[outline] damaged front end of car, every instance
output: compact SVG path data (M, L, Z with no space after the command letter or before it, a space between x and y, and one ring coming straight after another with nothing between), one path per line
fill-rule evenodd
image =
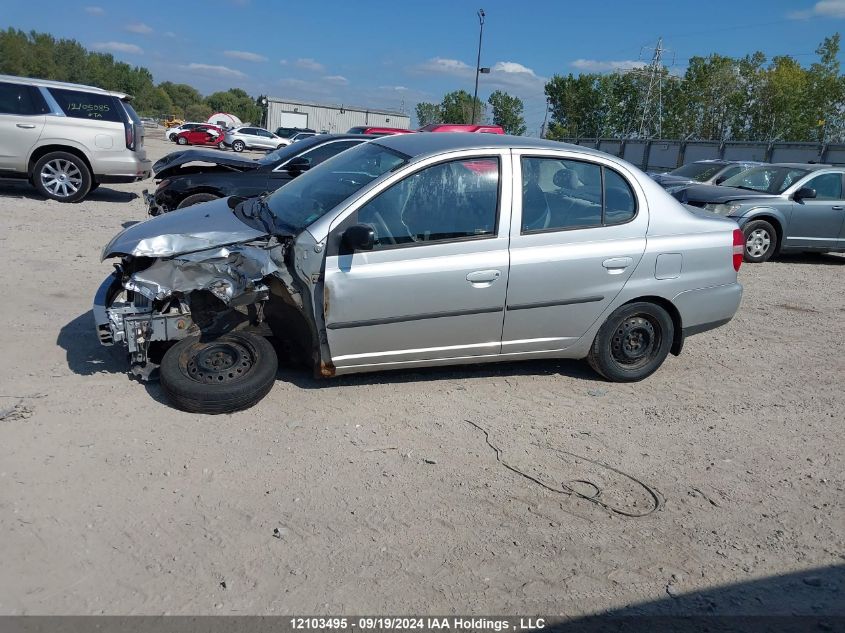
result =
M272 236L240 222L232 213L225 199L190 208L133 226L117 236L104 248L103 259L121 257L120 262L101 285L95 296L93 311L98 338L104 346L125 345L128 352L131 373L143 380L152 379L164 353L177 342L192 337L201 342L212 341L232 332L241 331L264 337L278 332L288 335L306 352L310 351L312 338L298 284L289 270L292 257L293 236ZM206 376L222 380L220 360L214 357Z

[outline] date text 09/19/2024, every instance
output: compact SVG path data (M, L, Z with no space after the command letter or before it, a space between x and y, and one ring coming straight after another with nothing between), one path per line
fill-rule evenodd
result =
M355 618L337 617L294 617L290 619L291 628L295 630L349 630L353 629L368 630L425 631L431 630L484 631L502 632L510 630L519 631L543 629L546 625L544 618L501 618L427 617L409 617L359 617Z

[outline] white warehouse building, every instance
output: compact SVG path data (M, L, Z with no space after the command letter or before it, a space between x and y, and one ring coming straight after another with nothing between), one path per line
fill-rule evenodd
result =
M327 133L344 133L355 126L388 127L410 129L410 116L401 112L351 106L322 104L272 97L267 97L267 130L274 131L280 127L310 128L318 132Z

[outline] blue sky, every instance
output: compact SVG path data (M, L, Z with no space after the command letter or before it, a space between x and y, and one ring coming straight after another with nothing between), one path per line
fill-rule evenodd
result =
M662 36L675 72L682 73L689 57L714 53L737 57L759 50L770 56L790 54L804 64L812 63L816 46L825 37L845 28L845 0L696 0L597 0L591 1L547 0L392 0L326 1L208 0L201 2L146 0L142 3L113 3L102 0L41 0L37 6L4 0L0 27L31 29L77 39L89 48L112 53L117 59L149 68L157 81L189 82L204 93L238 86L250 93L412 111L418 101L439 101L445 92L463 88L472 93L478 40L478 7L486 11L481 65L493 68L489 75L482 75L478 95L484 99L497 88L523 98L530 134L537 134L544 115L543 83L552 75L631 68L648 57L647 48Z

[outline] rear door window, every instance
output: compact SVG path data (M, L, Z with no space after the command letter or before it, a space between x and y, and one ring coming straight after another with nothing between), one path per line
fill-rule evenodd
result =
M43 114L45 110L38 105L33 97L32 90L28 85L0 82L0 114L27 115Z
M110 95L55 88L48 88L49 92L55 99L66 116L74 118L101 120L115 122L123 122L124 113L121 106L114 97Z

